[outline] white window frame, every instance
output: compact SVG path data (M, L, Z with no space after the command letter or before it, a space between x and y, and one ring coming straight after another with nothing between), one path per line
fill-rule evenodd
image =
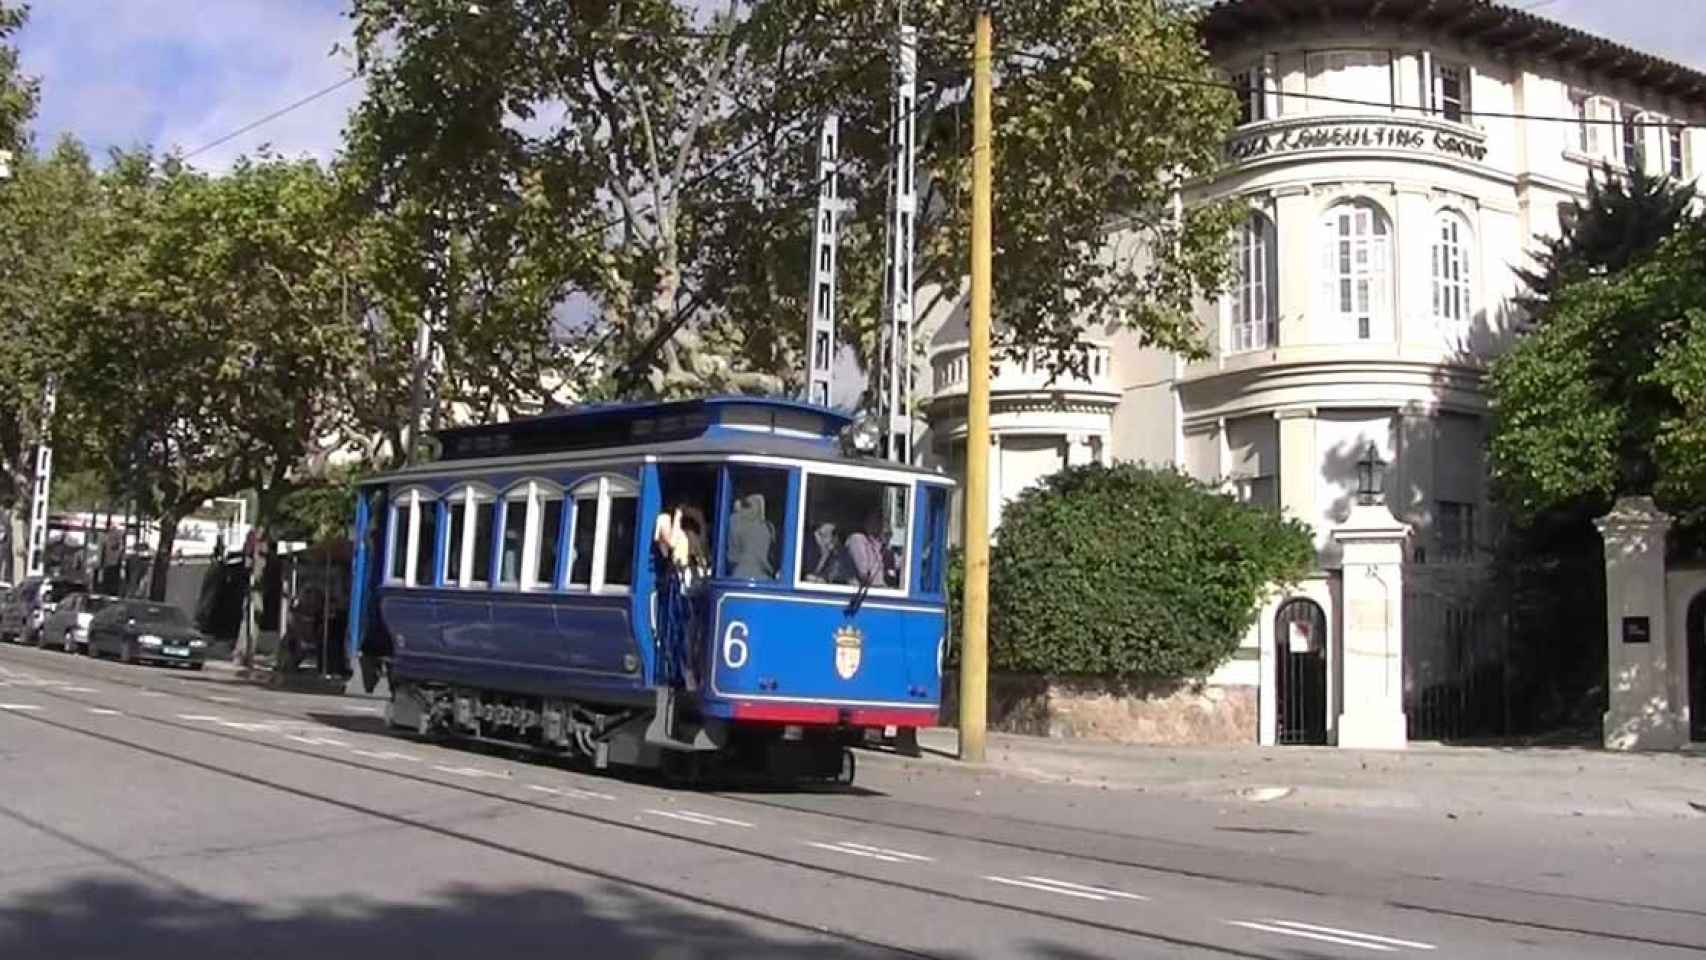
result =
M525 523L520 588L522 592L550 591L556 588L556 582L541 579L539 573L543 557L545 505L553 501L562 502L565 513L560 515L558 534L558 553L562 554L563 538L569 519L567 512L572 509L571 502L560 485L543 480L529 480L517 492L525 491L528 513ZM555 579L559 583L567 575L560 572Z
M1394 295L1391 288L1395 281L1393 266L1393 226L1381 208L1370 200L1356 199L1334 204L1324 213L1319 227L1326 312L1337 318L1340 324L1350 326L1350 341L1374 341L1377 326L1389 326ZM1358 282L1367 283L1366 310L1356 309ZM1352 308L1345 310L1343 284L1350 281ZM1351 233L1341 235L1341 216L1351 217ZM1363 269L1358 268L1358 249L1365 253ZM1345 243L1348 247L1341 257L1341 248ZM1366 216L1366 230L1360 229Z
M475 577L474 565L476 536L476 507L481 504L492 504L494 527L486 532L488 537L493 536L499 516L498 497L494 491L477 484L465 484L454 489L442 499L445 506L444 530L439 534L448 540L451 513L461 510L463 534L459 557L452 557L446 552L443 561L444 588L469 590L491 588L491 570L487 569L481 577ZM450 575L453 569L457 575L453 580Z
M416 486L397 493L390 506L385 562L385 583L391 586L436 587L436 581L422 585L418 581L419 539L421 531L420 514L423 505L437 510L439 497L431 491ZM403 575L400 579L392 576L399 532L403 533L402 544L406 552Z
M795 589L803 591L850 595L858 593L861 588L856 585L807 582L803 580L804 548L807 531L807 508L811 478L820 476L862 480L903 487L907 497L907 516L902 541L902 560L899 587L870 587L867 595L881 597L903 597L909 594L914 545L913 540L917 506L916 476L850 467L815 465L801 468L800 502L793 534L795 564L792 574Z
M1688 156L1688 141L1687 130L1681 123L1671 123L1664 128L1664 144L1665 174L1679 180L1686 179L1689 171Z
M1432 312L1441 332L1449 342L1459 347L1463 346L1473 318L1474 302L1474 234L1466 217L1454 210L1447 209L1436 213L1434 236L1431 244L1432 264L1431 274Z
M1432 113L1439 118L1450 123L1470 124L1472 119L1472 90L1473 70L1465 63L1434 58L1432 62L1432 74L1430 78ZM1448 116L1448 103L1445 92L1447 78L1455 79L1458 85L1459 94L1456 101L1457 117Z
M1643 122L1646 123L1649 114L1645 111L1626 104L1621 106L1621 121L1618 126L1619 159L1627 169L1645 169L1648 161Z
M1263 350L1277 346L1277 233L1270 218L1261 212L1252 210L1239 229L1235 247L1238 263L1238 276L1228 299L1228 352L1233 354ZM1260 317L1252 318L1251 313L1259 306Z
M568 559L561 575L565 590L596 595L625 595L631 593L632 586L606 583L612 501L627 498L639 500L638 486L626 477L603 474L579 482L564 496L565 510L572 510L567 523ZM594 536L589 583L573 583L571 579L575 563L575 534L583 518L579 505L583 500L594 504ZM636 527L636 543L645 532Z
M494 550L492 567L499 573L492 579L492 588L503 591L524 591L529 580L528 565L530 551L537 548L532 536L537 519L534 504L533 484L529 482L509 488L497 499L494 511ZM522 542L517 560L516 580L512 583L502 580L504 539L500 532L507 530L511 512L519 504L523 511Z
M1239 117L1237 122L1239 126L1255 123L1270 119L1267 102L1267 79L1266 58L1259 58L1254 62L1231 73L1231 80L1239 105Z

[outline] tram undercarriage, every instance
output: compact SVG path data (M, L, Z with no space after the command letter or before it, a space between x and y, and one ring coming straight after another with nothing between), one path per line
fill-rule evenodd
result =
M659 689L652 708L595 707L569 700L537 697L435 684L397 681L385 717L389 725L425 737L449 737L577 759L601 770L616 766L658 770L673 779L691 782L722 775L761 775L773 780L852 783L856 766L851 745L863 740L863 732L852 728L742 724L738 726L685 709L677 690Z

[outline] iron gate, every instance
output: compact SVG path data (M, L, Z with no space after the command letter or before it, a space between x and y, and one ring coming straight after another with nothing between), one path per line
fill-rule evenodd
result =
M1326 616L1318 604L1306 598L1296 598L1283 603L1276 615L1275 645L1277 676L1276 715L1278 744L1324 745L1327 741L1327 649L1328 637Z

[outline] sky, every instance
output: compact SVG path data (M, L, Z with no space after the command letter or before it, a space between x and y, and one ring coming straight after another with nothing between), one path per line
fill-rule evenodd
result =
M99 156L112 147L197 150L346 77L353 64L349 54L332 55L335 44L350 45L347 0L33 0L31 20L17 40L25 70L43 80L43 98L36 126L37 142L47 146L65 132L78 136ZM1702 0L1515 0L1536 13L1706 70L1706 17L1689 15ZM329 158L337 147L346 115L361 95L358 81L193 157L196 165L219 170L240 155L267 145L287 154Z

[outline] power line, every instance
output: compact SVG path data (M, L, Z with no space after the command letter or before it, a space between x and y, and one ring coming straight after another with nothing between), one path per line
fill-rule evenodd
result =
M187 160L230 141L240 136L322 98L361 78L359 73L351 74L300 99L201 146L183 155L182 159Z

